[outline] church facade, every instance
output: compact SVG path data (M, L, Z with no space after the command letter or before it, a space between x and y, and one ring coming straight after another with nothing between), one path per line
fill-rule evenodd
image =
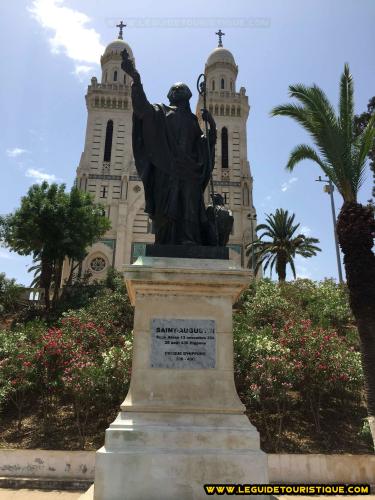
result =
M101 58L102 77L100 82L93 76L85 98L88 114L84 149L77 169L76 184L80 189L92 194L96 202L101 203L111 222L111 228L102 239L91 247L82 265L82 272L89 271L94 279L103 279L110 265L120 270L126 264L134 262L138 256L144 255L146 243L153 243L152 224L144 210L144 196L142 182L138 177L132 152L132 123L131 80L121 68L121 52L125 47L133 59L131 47L123 41L121 30L119 38L109 44ZM214 190L223 195L227 207L233 211L234 225L229 243L230 257L243 265L247 262L245 247L255 237L256 215L252 199L253 182L247 157L247 143L246 124L250 108L244 86L237 91L237 78L238 68L231 52L223 47L220 36L219 45L208 57L204 70L207 83L207 105L216 122L218 135L215 154L215 166L213 174ZM200 97L197 106L198 118L202 104ZM210 202L209 190L205 194L206 205ZM63 280L69 271L66 265Z

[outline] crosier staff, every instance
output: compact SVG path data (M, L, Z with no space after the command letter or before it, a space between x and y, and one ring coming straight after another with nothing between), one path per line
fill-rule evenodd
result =
M215 241L217 247L219 243L218 227L215 206L215 197L213 179L213 171L212 156L211 152L210 143L208 139L209 135L208 124L208 115L206 95L206 78L204 73L199 75L197 82L197 87L198 93L202 96L203 100L203 107L201 110L203 120L205 124L205 133L207 141L208 155L208 159L210 170L210 185L211 197L213 205L214 222L215 230Z

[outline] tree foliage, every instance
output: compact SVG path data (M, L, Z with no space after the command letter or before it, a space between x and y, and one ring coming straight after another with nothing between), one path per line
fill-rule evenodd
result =
M20 303L21 298L23 290L22 286L17 284L15 279L10 279L6 277L5 273L0 273L0 316L15 312Z
M305 258L315 256L320 249L316 244L320 241L316 238L312 238L296 233L301 224L294 224L295 214L289 215L288 210L277 209L275 213L266 215L266 224L261 224L257 226L256 231L263 231L259 238L248 246L247 251L247 255L251 254L249 268L252 264L252 257L255 261L255 273L259 270L260 266L264 264L264 272L269 267L271 275L275 266L280 281L285 281L287 264L291 265L290 266L295 279L296 273L294 261L296 255L300 255ZM263 240L266 236L269 240Z
M375 115L371 116L367 124L360 133L355 134L354 117L353 88L353 78L346 63L340 82L339 114L337 115L323 90L316 85L309 87L302 84L289 85L289 96L298 100L300 104L286 104L275 107L271 112L271 116L288 116L297 121L310 135L317 149L302 143L292 150L286 168L292 171L299 162L307 159L317 163L323 171L335 185L345 201L350 202L356 202L359 189L364 182L367 156L372 148L375 135Z
M50 304L50 290L52 284L54 289L54 303L57 301L64 259L80 261L85 257L87 247L93 244L110 227L109 220L105 217L102 207L93 203L91 196L75 187L69 193L65 193L65 185L50 184L44 181L41 185L37 184L33 185L22 199L20 207L13 213L1 219L2 240L12 250L22 255L32 255L35 261L40 263L39 285L45 290L45 298L47 310Z
M367 111L361 114L354 117L354 129L356 135L360 135L368 124L371 118L375 113L375 96L369 100L367 107ZM373 173L373 185L372 196L375 197L375 138L374 138L372 146L368 154L368 158L370 159L370 167Z

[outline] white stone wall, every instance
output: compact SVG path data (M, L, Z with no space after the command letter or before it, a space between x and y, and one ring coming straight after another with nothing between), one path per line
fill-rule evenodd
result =
M337 454L326 455L322 454L267 454L268 460L269 479L271 483L303 483L310 484L351 483L374 484L375 472L375 455L365 454L359 455ZM93 480L95 471L95 451L70 451L2 449L0 453L0 476L6 477L43 478L66 479L64 480L81 479Z

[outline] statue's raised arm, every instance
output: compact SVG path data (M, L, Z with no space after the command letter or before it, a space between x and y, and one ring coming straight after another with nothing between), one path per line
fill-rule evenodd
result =
M147 114L153 111L153 107L148 101L143 89L139 72L137 70L133 61L130 57L128 52L125 48L121 53L122 59L121 67L125 73L131 77L133 81L131 93L134 114L141 118Z
M125 73L129 75L133 80L133 82L138 83L140 83L140 76L137 70L136 70L134 62L131 59L127 50L125 49L124 49L121 54L122 56L122 60L121 67Z

